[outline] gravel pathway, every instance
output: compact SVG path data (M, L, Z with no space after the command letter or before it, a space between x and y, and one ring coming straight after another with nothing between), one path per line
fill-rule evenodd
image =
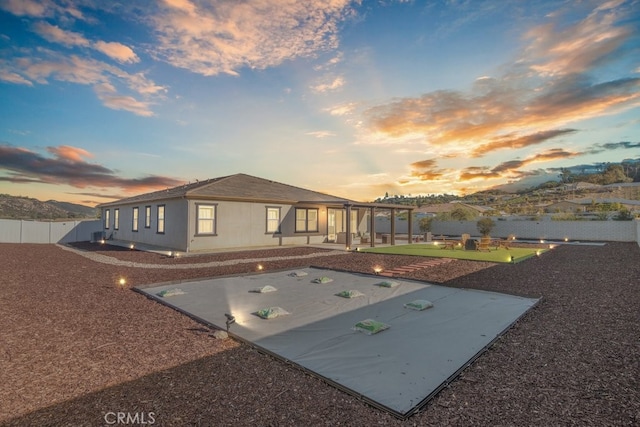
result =
M64 245L55 245L60 248L69 251L87 258L93 261L101 263L135 268L156 269L173 269L178 270L183 269L206 268L218 267L242 264L253 264L261 262L270 262L288 260L298 260L311 259L320 257L342 255L347 254L347 251L327 251L325 250L302 255L288 256L282 256L255 258L240 258L221 261L212 261L200 263L180 264L168 264L144 263L122 260L95 252L89 252L77 249L73 247Z

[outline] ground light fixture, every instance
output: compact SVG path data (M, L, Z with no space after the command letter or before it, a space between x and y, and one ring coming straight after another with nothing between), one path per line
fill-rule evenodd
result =
M225 313L226 321L226 328L228 333L229 331L231 323L232 324L236 322L236 321L235 317L231 314L227 313Z
M132 242L129 246L130 251L131 250L134 250L135 248L135 246Z
M124 289L126 287L127 283L126 279L124 277L120 277L118 280L117 284L119 288Z
M379 266L374 266L373 270L376 275L380 274L383 270L383 268Z
M260 271L264 270L264 266L262 264L258 264L257 266L257 270Z

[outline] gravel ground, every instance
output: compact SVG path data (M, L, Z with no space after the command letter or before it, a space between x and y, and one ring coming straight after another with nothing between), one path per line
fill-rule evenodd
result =
M309 247L219 254L174 259L161 255L86 244L81 247L89 253L106 256L110 263L99 262L53 245L0 244L2 271L0 283L0 424L15 426L105 426L121 412L135 418L139 425L183 426L432 425L542 426L561 425L640 425L640 247L631 243L612 243L605 246L561 246L537 258L513 265L458 261L414 272L406 276L449 286L482 289L544 299L416 415L401 421L354 398L295 368L233 340L214 340L212 332L194 321L135 292L117 287L118 278L125 277L129 286L222 275L255 272L258 258L267 270L313 265L370 273L376 264L388 269L416 262L415 257L352 253L337 253ZM186 268L166 268L183 264L199 264ZM141 269L137 264L156 264Z

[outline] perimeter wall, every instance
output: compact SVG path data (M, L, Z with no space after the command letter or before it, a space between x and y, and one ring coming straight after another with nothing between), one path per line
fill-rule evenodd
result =
M494 237L506 237L513 233L518 239L549 240L562 240L566 238L573 241L606 241L637 242L640 246L640 220L624 221L540 221L518 220L500 220L493 218L496 225L490 234ZM434 236L442 235L457 236L467 232L472 236L479 236L476 224L477 220L471 221L439 221L433 220L431 230ZM376 233L390 233L390 219L378 217L376 221ZM407 220L396 219L396 233L406 234L408 229ZM413 228L413 234L420 234L418 221L414 219Z
M44 244L67 243L92 240L93 232L102 232L102 224L101 220L96 220L48 222L21 220L0 219L0 243L39 243Z

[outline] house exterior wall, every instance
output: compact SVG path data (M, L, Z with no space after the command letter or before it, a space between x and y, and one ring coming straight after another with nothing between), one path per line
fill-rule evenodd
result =
M109 209L109 228L104 228L105 236L109 239L130 242L134 244L140 243L174 250L187 251L187 229L185 225L189 220L187 199L174 199L135 204L125 204L102 209L102 218L105 219L105 211ZM164 233L158 233L158 206L165 206ZM133 207L138 207L138 231L133 231ZM145 227L145 206L151 206L150 228ZM115 209L119 209L119 228L114 230L115 217L114 213Z
M190 252L204 251L214 249L267 246L319 243L325 242L327 237L327 207L311 204L294 206L285 204L206 200L189 200L188 243ZM295 208L318 208L318 232L299 233L295 231ZM214 235L198 235L197 230L197 214L199 205L212 205L216 207L215 231ZM267 233L267 207L280 209L280 233Z

